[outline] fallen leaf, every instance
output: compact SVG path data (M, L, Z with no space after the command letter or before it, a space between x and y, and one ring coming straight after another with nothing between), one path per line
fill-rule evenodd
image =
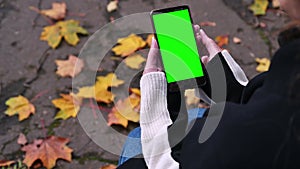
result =
M266 28L267 26L267 24L263 22L260 22L259 25L261 28Z
M95 98L96 101L101 102L108 103L106 104L113 102L114 100L115 95L109 91L107 91L108 87L117 87L122 84L124 83L124 81L119 79L118 80L116 76L114 73L110 73L105 76L98 76L95 85L91 86L87 86L79 88L79 91L76 95L79 97L86 98Z
M57 69L56 74L60 75L62 77L70 76L71 77L75 77L76 75L80 73L84 66L84 62L82 60L77 57L73 55L69 55L69 56L68 60L55 60L56 65L58 66Z
M10 165L15 163L15 161L11 160L0 160L0 167L4 167L3 168L4 169L5 166L6 167L10 166Z
M114 1L110 1L107 6L107 11L110 12L117 10L118 6L118 0L112 0Z
M59 44L61 42L62 36L60 33L60 27L57 25L53 25L51 26L47 26L43 28L43 32L41 33L40 40L43 40L48 42L48 45L52 47L52 48L56 48Z
M124 61L126 65L130 68L134 69L138 69L140 68L142 63L146 61L146 59L140 55L138 54L134 54L129 56L128 56Z
M80 105L82 104L82 98L72 93L68 94L61 94L61 97L63 98L60 98L52 100L52 102L54 105L56 107L60 109L60 111L56 114L55 119L59 119L60 118L65 120L66 119L72 117L76 117L80 109Z
M254 14L255 15L265 15L266 13L267 8L269 3L268 0L255 0L253 4L249 6L249 8Z
M26 136L22 133L21 132L17 140L17 143L21 145L25 145L27 142Z
M146 44L146 43L141 37L134 34L132 34L127 37L118 39L118 43L120 44L112 48L112 50L116 55L120 55L121 57L125 57L133 53L140 48L143 48Z
M42 10L40 10L40 13L45 15L53 19L57 20L61 20L65 18L66 12L66 3L62 2L62 3L57 2L53 2L52 5L52 9Z
M40 40L47 41L49 46L53 47L51 48L56 48L60 43L62 38L64 38L68 44L75 46L79 41L79 39L77 33L83 34L85 35L89 33L83 28L79 26L79 22L75 20L67 20L65 21L60 21L53 25L44 27L40 37Z
M280 3L279 0L272 0L272 4L273 8L279 8L280 7Z
M233 37L233 42L236 44L240 44L241 43L241 39L237 37Z
M34 105L29 102L28 99L20 95L16 97L13 97L9 99L4 103L8 106L9 106L7 110L6 109L5 114L10 116L18 114L19 116L19 121L21 121L28 118L30 115L35 113L35 109Z
M154 34L150 34L147 36L146 43L147 43L150 48L152 43L152 38L154 38Z
M118 167L116 165L110 164L108 165L106 165L100 168L101 169L116 169Z
M63 159L70 162L72 160L71 153L73 150L66 146L66 145L69 141L69 139L67 138L58 137L54 136L50 136L43 140L42 139L34 140L34 142L21 148L22 151L26 152L24 161L23 162L29 167L31 167L33 163L37 160L40 160L47 169L50 169L54 167L57 159Z
M140 117L139 113L139 109L136 109L137 107L139 108L140 100L140 96L137 95L133 93L130 96L123 100L119 100L115 105L111 112L109 113L108 118L108 125L117 124L119 124L126 128L128 124L128 121L138 122Z
M140 89L136 88L130 88L130 91L135 94L139 96L141 96L141 94Z
M269 59L267 58L255 58L255 60L258 64L258 67L257 65L256 69L258 72L263 72L268 71L271 63Z
M221 36L217 36L215 39L216 42L218 46L222 48L224 45L228 45L229 41L229 36L227 35L219 35Z
M124 81L117 78L117 77L114 73L110 73L105 76L98 76L97 78L97 82L98 82L102 85L109 87L118 87L120 85L124 84Z
M203 21L205 22L201 22L200 25L201 26L208 26L215 27L216 25L216 23L215 22L207 21Z
M187 89L186 91L185 89L186 104L189 105L197 105L199 103L200 99L201 98L196 97L195 94L195 89Z

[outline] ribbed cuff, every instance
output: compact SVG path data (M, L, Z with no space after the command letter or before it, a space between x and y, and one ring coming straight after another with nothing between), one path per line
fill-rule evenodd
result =
M140 119L140 123L142 130L144 139L150 139L154 137L158 130L159 130L163 127L166 127L172 124L169 113L167 109L167 85L164 72L152 72L146 74L142 76L140 83L141 89L141 102Z

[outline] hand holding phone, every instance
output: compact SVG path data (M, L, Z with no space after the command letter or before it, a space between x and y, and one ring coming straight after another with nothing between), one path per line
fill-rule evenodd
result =
M163 71L163 66L161 62L160 53L158 47L157 42L153 37L152 41L150 51L149 51L147 60L143 74L146 74L150 72L159 72Z
M158 44L159 50L161 55L162 61L168 84L176 83L180 86L184 86L186 88L192 88L197 86L201 86L205 84L204 67L200 60L194 29L188 6L180 6L178 7L167 8L165 9L153 10L151 13L152 22Z

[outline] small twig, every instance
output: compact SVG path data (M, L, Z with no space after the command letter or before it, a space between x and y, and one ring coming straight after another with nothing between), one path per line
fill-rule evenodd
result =
M97 119L98 118L94 108L92 108L92 111L95 119ZM93 101L91 97L89 100L89 102L91 107L95 106L93 105Z
M45 20L51 25L55 24L54 23L53 21L44 15L41 11L42 10L40 10L37 8L33 6L30 6L29 9L36 12L41 15L42 15ZM37 19L34 19L34 21L33 25L35 26L35 20Z
M30 101L30 102L34 102L35 101L40 97L44 95L49 92L49 89L45 89L47 90L44 90L35 95Z
M85 17L86 15L86 13L76 13L68 12L67 14L70 16L74 16Z
M102 106L97 106L93 104L88 104L90 105L83 105L81 106L86 107L96 110L94 109L99 109L100 111L109 112L112 110L110 108L106 108Z
M44 133L44 138L48 137L47 136L47 131L45 127L45 121L42 117L40 120L41 122L41 126Z

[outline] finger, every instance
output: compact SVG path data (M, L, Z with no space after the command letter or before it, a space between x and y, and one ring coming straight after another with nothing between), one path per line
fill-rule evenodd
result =
M145 67L143 75L144 74L145 74L149 72L152 72L162 70L162 65L160 60L159 62L160 58L159 51L157 42L156 41L153 37L152 40L151 47L149 51L148 56Z
M198 25L194 25L194 30L196 35L196 39L199 46L201 42L201 38L199 30L200 32L200 26Z
M205 46L208 51L209 55L209 58L211 61L212 57L213 57L218 53L222 51L222 50L211 38L207 36L205 32L204 33L203 29L200 29L199 34L202 41L202 42Z
M199 33L200 29L200 26L196 24L196 25L193 26L194 28L195 33Z
M202 62L205 66L209 61L209 57L207 56L202 56L201 59Z

